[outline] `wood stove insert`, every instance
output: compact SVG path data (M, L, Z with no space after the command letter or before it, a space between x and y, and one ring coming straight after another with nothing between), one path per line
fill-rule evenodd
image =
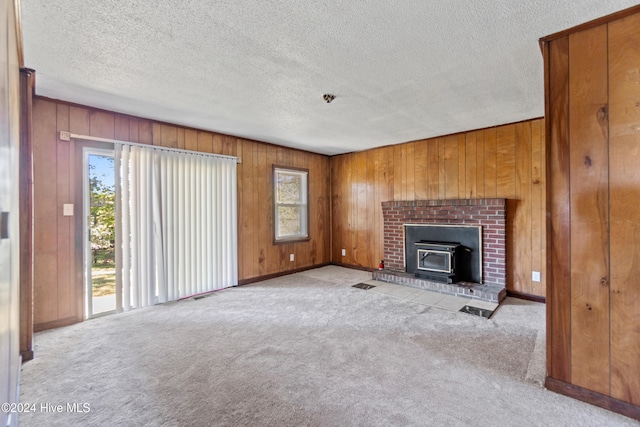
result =
M418 277L443 283L471 282L476 283L482 283L482 227L478 226L455 225L405 224L405 240L404 244L405 254L405 271ZM427 264L420 266L421 262L434 263L433 267ZM424 251L429 250L428 255L422 259L427 252L421 252L418 256L418 250ZM449 257L443 253L449 253L452 261L447 264Z
M420 241L415 243L416 257L417 263L414 276L445 283L455 283L465 280L469 280L470 275L469 258L470 249L465 247L459 243L449 242Z

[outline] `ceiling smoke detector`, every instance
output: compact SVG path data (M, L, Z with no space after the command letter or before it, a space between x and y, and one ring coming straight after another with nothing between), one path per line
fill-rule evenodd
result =
M326 102L327 103L331 103L336 97L335 95L329 94L325 94L324 93L323 98Z

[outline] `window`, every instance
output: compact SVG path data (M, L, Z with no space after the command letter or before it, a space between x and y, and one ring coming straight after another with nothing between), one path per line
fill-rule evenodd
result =
M304 240L309 240L308 227L308 170L277 166L273 165L274 199L274 229L275 233L274 242L286 242Z

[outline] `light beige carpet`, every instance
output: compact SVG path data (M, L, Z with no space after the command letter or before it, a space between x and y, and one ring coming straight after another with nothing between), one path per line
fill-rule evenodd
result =
M20 415L20 426L395 426L590 426L639 425L632 420L545 390L541 385L544 378L544 305L508 298L490 320L467 314L446 311L350 287L371 277L368 273L331 266L219 292L201 300L188 300L101 318L35 335L35 359L22 367L21 403L64 405L62 413L40 411ZM88 413L67 412L66 404L87 403Z

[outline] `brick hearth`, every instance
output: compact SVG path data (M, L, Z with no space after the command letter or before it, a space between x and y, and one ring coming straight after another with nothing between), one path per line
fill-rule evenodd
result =
M506 281L506 203L505 199L465 199L459 200L391 201L382 203L382 207L384 223L384 250L385 270L400 272L405 272L404 255L404 224L412 224L473 225L482 227L483 253L482 267L483 277L482 285L497 286L505 289Z
M500 303L506 296L506 289L500 286L463 282L451 284L437 282L415 277L414 274L407 273L385 269L372 272L372 278L375 280L436 292L463 297L482 300L496 303Z

